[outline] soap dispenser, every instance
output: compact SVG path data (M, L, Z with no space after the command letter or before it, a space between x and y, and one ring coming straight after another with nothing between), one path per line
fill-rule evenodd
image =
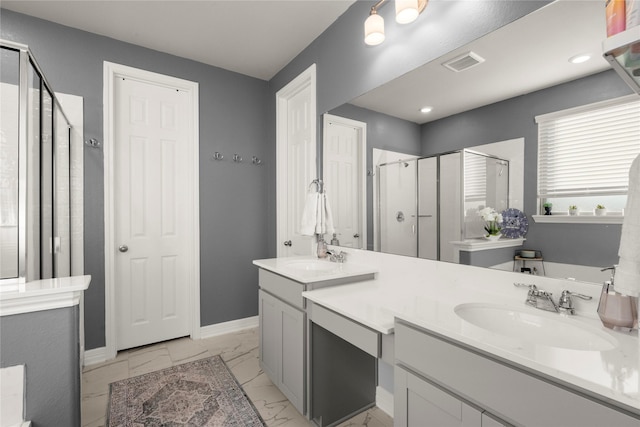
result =
M612 276L610 281L604 281L597 312L604 326L610 329L617 327L631 329L638 328L637 298L631 296L623 295L615 291L614 287L615 271L615 266L611 266L600 271L612 270Z
M336 233L333 233L333 236L331 240L331 245L338 246L339 246L339 241Z
M317 256L320 260L321 259L327 258L328 254L327 253L327 245L323 238L319 236L318 235L317 246Z

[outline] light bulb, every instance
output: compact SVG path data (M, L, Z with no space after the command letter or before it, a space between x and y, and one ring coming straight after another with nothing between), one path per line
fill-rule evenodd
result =
M364 40L367 45L375 46L383 42L385 38L384 27L384 19L373 10L370 16L366 20L364 25L365 33L365 38Z
M406 24L410 23L414 21L418 18L419 14L418 5L418 0L395 0L396 16L396 22L402 24Z

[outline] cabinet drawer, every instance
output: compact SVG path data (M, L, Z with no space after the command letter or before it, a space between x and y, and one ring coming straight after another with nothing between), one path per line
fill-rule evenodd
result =
M374 357L381 358L381 351L380 334L362 325L323 307L317 304L310 303L309 311L311 320L318 325L357 347Z
M260 269L259 272L259 286L264 290L284 301L296 307L303 309L304 305L302 293L305 289L305 285L266 270Z

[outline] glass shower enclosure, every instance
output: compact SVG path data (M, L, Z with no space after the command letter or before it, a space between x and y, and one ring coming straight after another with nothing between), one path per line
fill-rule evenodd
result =
M34 280L69 276L71 272L70 155L70 124L45 77L26 46L7 41L1 40L0 61L0 200L0 285L14 284Z
M484 224L477 211L488 206L495 208L499 212L509 207L509 161L471 150L461 150L422 158L402 160L382 164L377 166L378 210L376 229L379 238L380 252L453 262L456 258L452 242L482 237L484 233Z

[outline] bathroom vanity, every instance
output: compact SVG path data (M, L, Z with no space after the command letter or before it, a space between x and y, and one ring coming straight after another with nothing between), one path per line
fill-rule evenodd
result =
M353 264L336 263L303 257L275 259L253 261L260 268L259 273L260 365L263 370L300 413L306 414L309 406L307 390L308 378L312 373L308 368L311 350L307 337L313 334L319 335L323 333L308 323L309 318L322 317L323 321L332 322L324 315L320 306L313 317L302 292L366 280L371 280L376 272L375 268ZM365 378L375 375L375 370L371 370ZM317 406L322 406L323 402L317 402ZM375 359L371 367L375 369ZM331 343L327 338L326 343Z
M314 343L314 328L319 327L375 359L377 370L372 373L376 404L394 416L395 426L424 426L424 419L435 420L432 425L517 425L636 426L640 421L640 355L637 332L612 331L603 327L596 315L600 287L592 284L542 277L528 279L557 297L565 289L593 296L591 301L575 300L576 314L572 316L542 311L525 305L527 291L512 285L523 280L521 274L350 249L346 265L375 266L378 271L374 279L307 289L299 294L303 339L307 341L306 370L307 416L320 426L334 425L335 418L319 419L316 404L332 392L316 387L314 359L326 360L331 353L317 353L315 347L325 345L319 340ZM333 357L334 369L344 358ZM261 340L261 353L270 345ZM287 271L281 270L276 274L286 279ZM262 300L261 296L261 328L263 324ZM389 370L393 379L388 382Z

